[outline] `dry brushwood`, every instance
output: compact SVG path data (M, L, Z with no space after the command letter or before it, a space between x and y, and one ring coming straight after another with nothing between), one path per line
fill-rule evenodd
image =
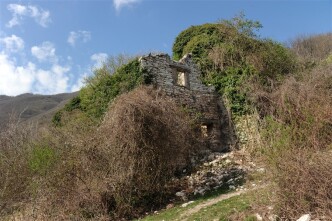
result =
M28 191L28 187L31 177L31 172L28 167L28 158L27 154L29 150L31 142L35 135L36 131L32 124L21 124L17 118L11 116L9 122L0 129L0 216L11 211L13 206L19 202L23 202L27 200L29 196Z
M279 165L280 169L277 178L279 187L277 192L278 200L277 206L279 215L284 220L295 219L303 214L310 212L314 216L318 218L332 218L332 212L332 151L310 153L310 151L303 151L305 150L297 151L294 150L285 155L284 159Z
M171 100L155 90L147 87L141 87L129 93L119 96L113 103L105 117L99 130L99 142L98 149L109 157L110 190L112 197L110 198L115 204L115 213L119 216L132 216L140 210L152 209L154 205L157 206L164 200L167 194L166 187L167 182L173 177L176 170L183 168L187 165L190 153L194 151L194 137L193 130L185 113Z

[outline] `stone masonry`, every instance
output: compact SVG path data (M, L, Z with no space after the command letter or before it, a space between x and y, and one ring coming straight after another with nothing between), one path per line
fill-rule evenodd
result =
M140 57L141 67L147 70L152 75L154 88L155 87L163 91L178 103L189 110L198 118L201 128L200 136L204 139L207 146L210 150L220 152L228 151L233 142L233 135L227 111L220 98L213 87L204 85L200 79L200 72L199 70L192 60L190 54L186 55L178 62L171 60L168 54L151 54Z

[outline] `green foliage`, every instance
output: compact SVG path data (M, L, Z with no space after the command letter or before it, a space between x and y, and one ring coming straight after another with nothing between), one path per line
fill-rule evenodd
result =
M284 76L293 72L296 70L296 61L295 57L290 50L285 47L279 43L272 40L262 40L262 47L259 52L260 53L261 63L264 66L260 73L262 79L265 80L268 78L273 79L277 79L280 77Z
M254 33L263 27L261 23L259 21L255 21L247 19L245 16L244 12L239 12L241 13L230 20L221 20L220 23L233 28L239 31L239 33L243 34L250 37L257 37L257 35L258 34Z
M149 83L150 79L146 72L140 68L140 64L138 59L134 59L127 64L118 68L113 74L109 72L106 66L95 70L93 76L86 79L86 86L82 88L79 95L80 99L80 106L84 112L91 116L95 118L100 118L105 112L109 104L117 95L130 91L139 85L143 83Z
M31 151L28 164L30 169L34 172L40 174L45 174L51 167L54 163L56 159L56 155L54 149L51 148L47 146L40 146L36 145L38 146L33 147L32 151Z
M53 125L57 127L62 125L61 122L63 112L61 110L59 111L58 111L53 115L52 120Z
M202 41L204 42L208 42L210 38L214 38L214 37L219 35L219 30L217 25L213 24L203 24L205 25L197 26L192 26L182 32L177 36L173 45L173 59L178 60L185 54L184 49L192 40L195 41L199 40L198 39L194 40L192 39L196 36L200 35L201 38L202 36Z
M250 106L246 97L246 92L245 88L240 87L245 83L245 80L251 75L255 73L253 69L249 68L249 67L245 69L229 67L225 71L217 73L218 72L211 73L206 79L206 83L214 85L217 91L228 99L230 108L232 112L236 115L242 115L248 113L250 110Z
M271 82L279 82L282 77L292 71L296 68L294 56L289 50L278 43L271 40L263 40L258 38L256 33L262 26L259 22L246 19L243 13L230 20L222 20L215 24L206 24L198 26L193 26L179 34L174 43L173 48L173 58L178 59L187 53L191 53L194 60L201 70L203 82L214 85L221 95L225 96L230 103L230 107L234 116L248 113L250 109L249 95L250 91L246 85L252 79L256 79L264 87L271 87Z
M248 193L239 196L235 196L225 200L222 200L212 205L202 208L198 210L193 213L188 213L192 208L205 203L214 199L218 195L214 195L211 197L205 198L201 198L190 204L186 207L177 206L173 208L162 211L157 214L145 217L142 221L165 220L169 221L174 220L219 220L223 221L232 220L255 220L250 218L251 216L242 219L230 218L236 214L240 214L243 212L250 212L250 204L252 203L253 199L252 193Z
M63 116L65 113L63 112L71 112L75 110L82 110L81 103L81 99L79 96L75 96L77 97L72 98L65 106L63 110L60 110L55 113L52 118L52 122L53 126L58 127L64 126L63 125Z
M79 112L83 113L95 122L98 122L104 114L107 109L110 102L117 96L123 93L130 91L142 83L149 84L152 82L152 77L147 72L140 67L140 63L137 58L133 59L120 55L116 57L110 57L107 63L104 64L101 68L95 69L93 75L85 79L85 86L80 91L78 96L73 98L69 103L65 105L64 109L57 112L53 117L52 121L55 126L63 126L64 114L66 115L66 122L70 124L68 120L71 117L74 121L82 117ZM74 116L78 114L78 118Z
M68 111L73 111L75 109L81 109L81 104L80 106L81 100L82 99L78 96L77 96L73 98L65 105L65 110Z
M262 153L266 156L268 160L271 165L277 166L278 162L278 159L280 159L280 155L287 149L291 147L292 137L292 130L291 126L289 126L277 121L271 116L267 116L265 119L264 123L264 127L261 132L262 138L269 142L266 142L266 146L262 149L261 148Z
M257 221L257 217L255 215L251 215L247 217L243 220L246 221Z
M332 64L332 54L330 54L325 60L326 63L328 64Z

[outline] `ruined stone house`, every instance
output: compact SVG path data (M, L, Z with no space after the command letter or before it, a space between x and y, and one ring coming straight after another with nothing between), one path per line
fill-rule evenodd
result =
M217 93L215 91L214 87L204 85L200 79L200 71L192 60L190 55L185 55L181 60L177 62L170 59L169 55L165 54L149 54L140 58L141 67L147 70L152 77L154 86L164 92L178 103L189 110L198 117L200 125L200 135L205 141L209 150L221 152L228 151L233 140L232 137L232 132L228 115L226 109Z

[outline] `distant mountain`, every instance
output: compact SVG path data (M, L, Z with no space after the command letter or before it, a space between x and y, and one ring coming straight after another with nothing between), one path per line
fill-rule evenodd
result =
M53 113L63 106L72 98L78 94L78 91L73 93L65 93L53 95L37 95L28 93L19 95L14 97L4 95L0 95L0 127L6 123L7 123L11 116L15 116L21 120L19 121L34 120L49 121L53 115Z

